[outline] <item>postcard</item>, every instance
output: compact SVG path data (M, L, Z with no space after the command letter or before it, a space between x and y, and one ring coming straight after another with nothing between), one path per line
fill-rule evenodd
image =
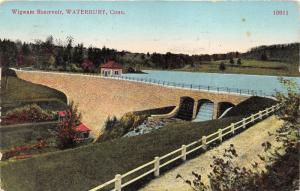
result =
M299 189L300 69L300 14L299 3L294 1L98 1L0 1L0 52L1 74L0 157L1 191L100 191L104 190L129 191L222 191L243 190L290 191Z

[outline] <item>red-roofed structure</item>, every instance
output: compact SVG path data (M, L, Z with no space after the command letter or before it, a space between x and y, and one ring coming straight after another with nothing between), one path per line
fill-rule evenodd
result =
M82 123L78 125L75 129L77 132L87 132L92 131Z
M76 141L82 141L89 138L89 134L91 130L85 125L82 123L78 124L80 125L74 126L73 127L73 128L76 132ZM67 111L58 111L57 113L59 122L66 123L67 123L67 116L68 118L67 113L68 115Z
M83 140L89 138L89 134L91 130L86 126L82 123L81 123L76 127L75 128L76 133L77 131L76 140L80 141L81 140Z
M101 69L101 74L105 76L113 76L120 75L122 74L123 66L119 64L114 61L108 61L108 62L104 64L100 67Z
M58 118L58 120L61 122L65 120L67 112L66 114L66 111L59 111L57 112Z
M58 111L58 116L61 117L65 117L66 115L66 111Z

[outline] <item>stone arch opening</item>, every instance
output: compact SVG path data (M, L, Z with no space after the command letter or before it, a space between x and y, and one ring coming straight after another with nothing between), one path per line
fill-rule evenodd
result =
M218 105L217 117L218 119L221 115L222 117L222 114L231 108L235 106L233 103L229 102L219 102Z
M213 119L214 111L214 102L208 99L199 99L197 105L196 116L194 121L204 121L211 120Z
M179 110L177 114L177 118L185 120L192 120L193 114L194 103L195 101L193 98L186 96L180 98L180 103Z

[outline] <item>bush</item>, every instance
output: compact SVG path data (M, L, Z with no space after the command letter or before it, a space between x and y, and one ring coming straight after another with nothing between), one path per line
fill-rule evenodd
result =
M64 149L73 147L76 143L76 137L77 133L75 129L76 126L80 124L81 117L81 113L78 110L78 106L73 103L75 102L71 101L66 110L66 114L65 118L61 123L60 121L59 128L57 134L57 139L59 143L59 148Z
M56 67L54 65L50 65L47 69L47 70L54 71L56 70Z
M143 123L143 121L145 121L148 116L149 115L137 115L132 113L128 113L124 115L123 115L119 121L115 116L111 118L109 116L107 119L105 123L105 130L103 134L98 137L98 141L100 142L118 138L123 136L124 135L128 132L132 130Z
M221 62L219 66L219 70L222 71L224 71L226 68L225 64L223 63L225 62Z
M239 66L243 64L242 63L240 57L237 61L237 65Z
M83 70L75 64L71 64L70 67L70 71L75 72L83 72Z
M39 122L50 121L54 120L54 115L50 111L41 109L38 105L34 104L30 104L32 105L29 105L14 109L11 111L7 112L6 116L3 118L2 123L2 124L7 125L11 124L22 123Z
M16 159L21 159L30 158L29 156L28 158L28 153L32 150L36 149L37 150L42 149L48 146L48 145L47 141L43 139L39 139L37 143L32 145L27 145L15 146L12 148L4 152L3 153L1 160L4 161L4 160L8 160L9 158L16 157Z

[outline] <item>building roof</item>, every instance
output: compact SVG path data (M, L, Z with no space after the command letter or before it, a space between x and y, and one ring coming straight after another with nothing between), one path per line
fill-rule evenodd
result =
M108 61L108 62L101 66L101 68L116 69L122 69L123 68L122 65L119 64L114 61Z
M75 129L77 132L85 132L92 131L82 123L78 125Z
M60 117L65 117L66 115L66 111L61 111L57 112Z

